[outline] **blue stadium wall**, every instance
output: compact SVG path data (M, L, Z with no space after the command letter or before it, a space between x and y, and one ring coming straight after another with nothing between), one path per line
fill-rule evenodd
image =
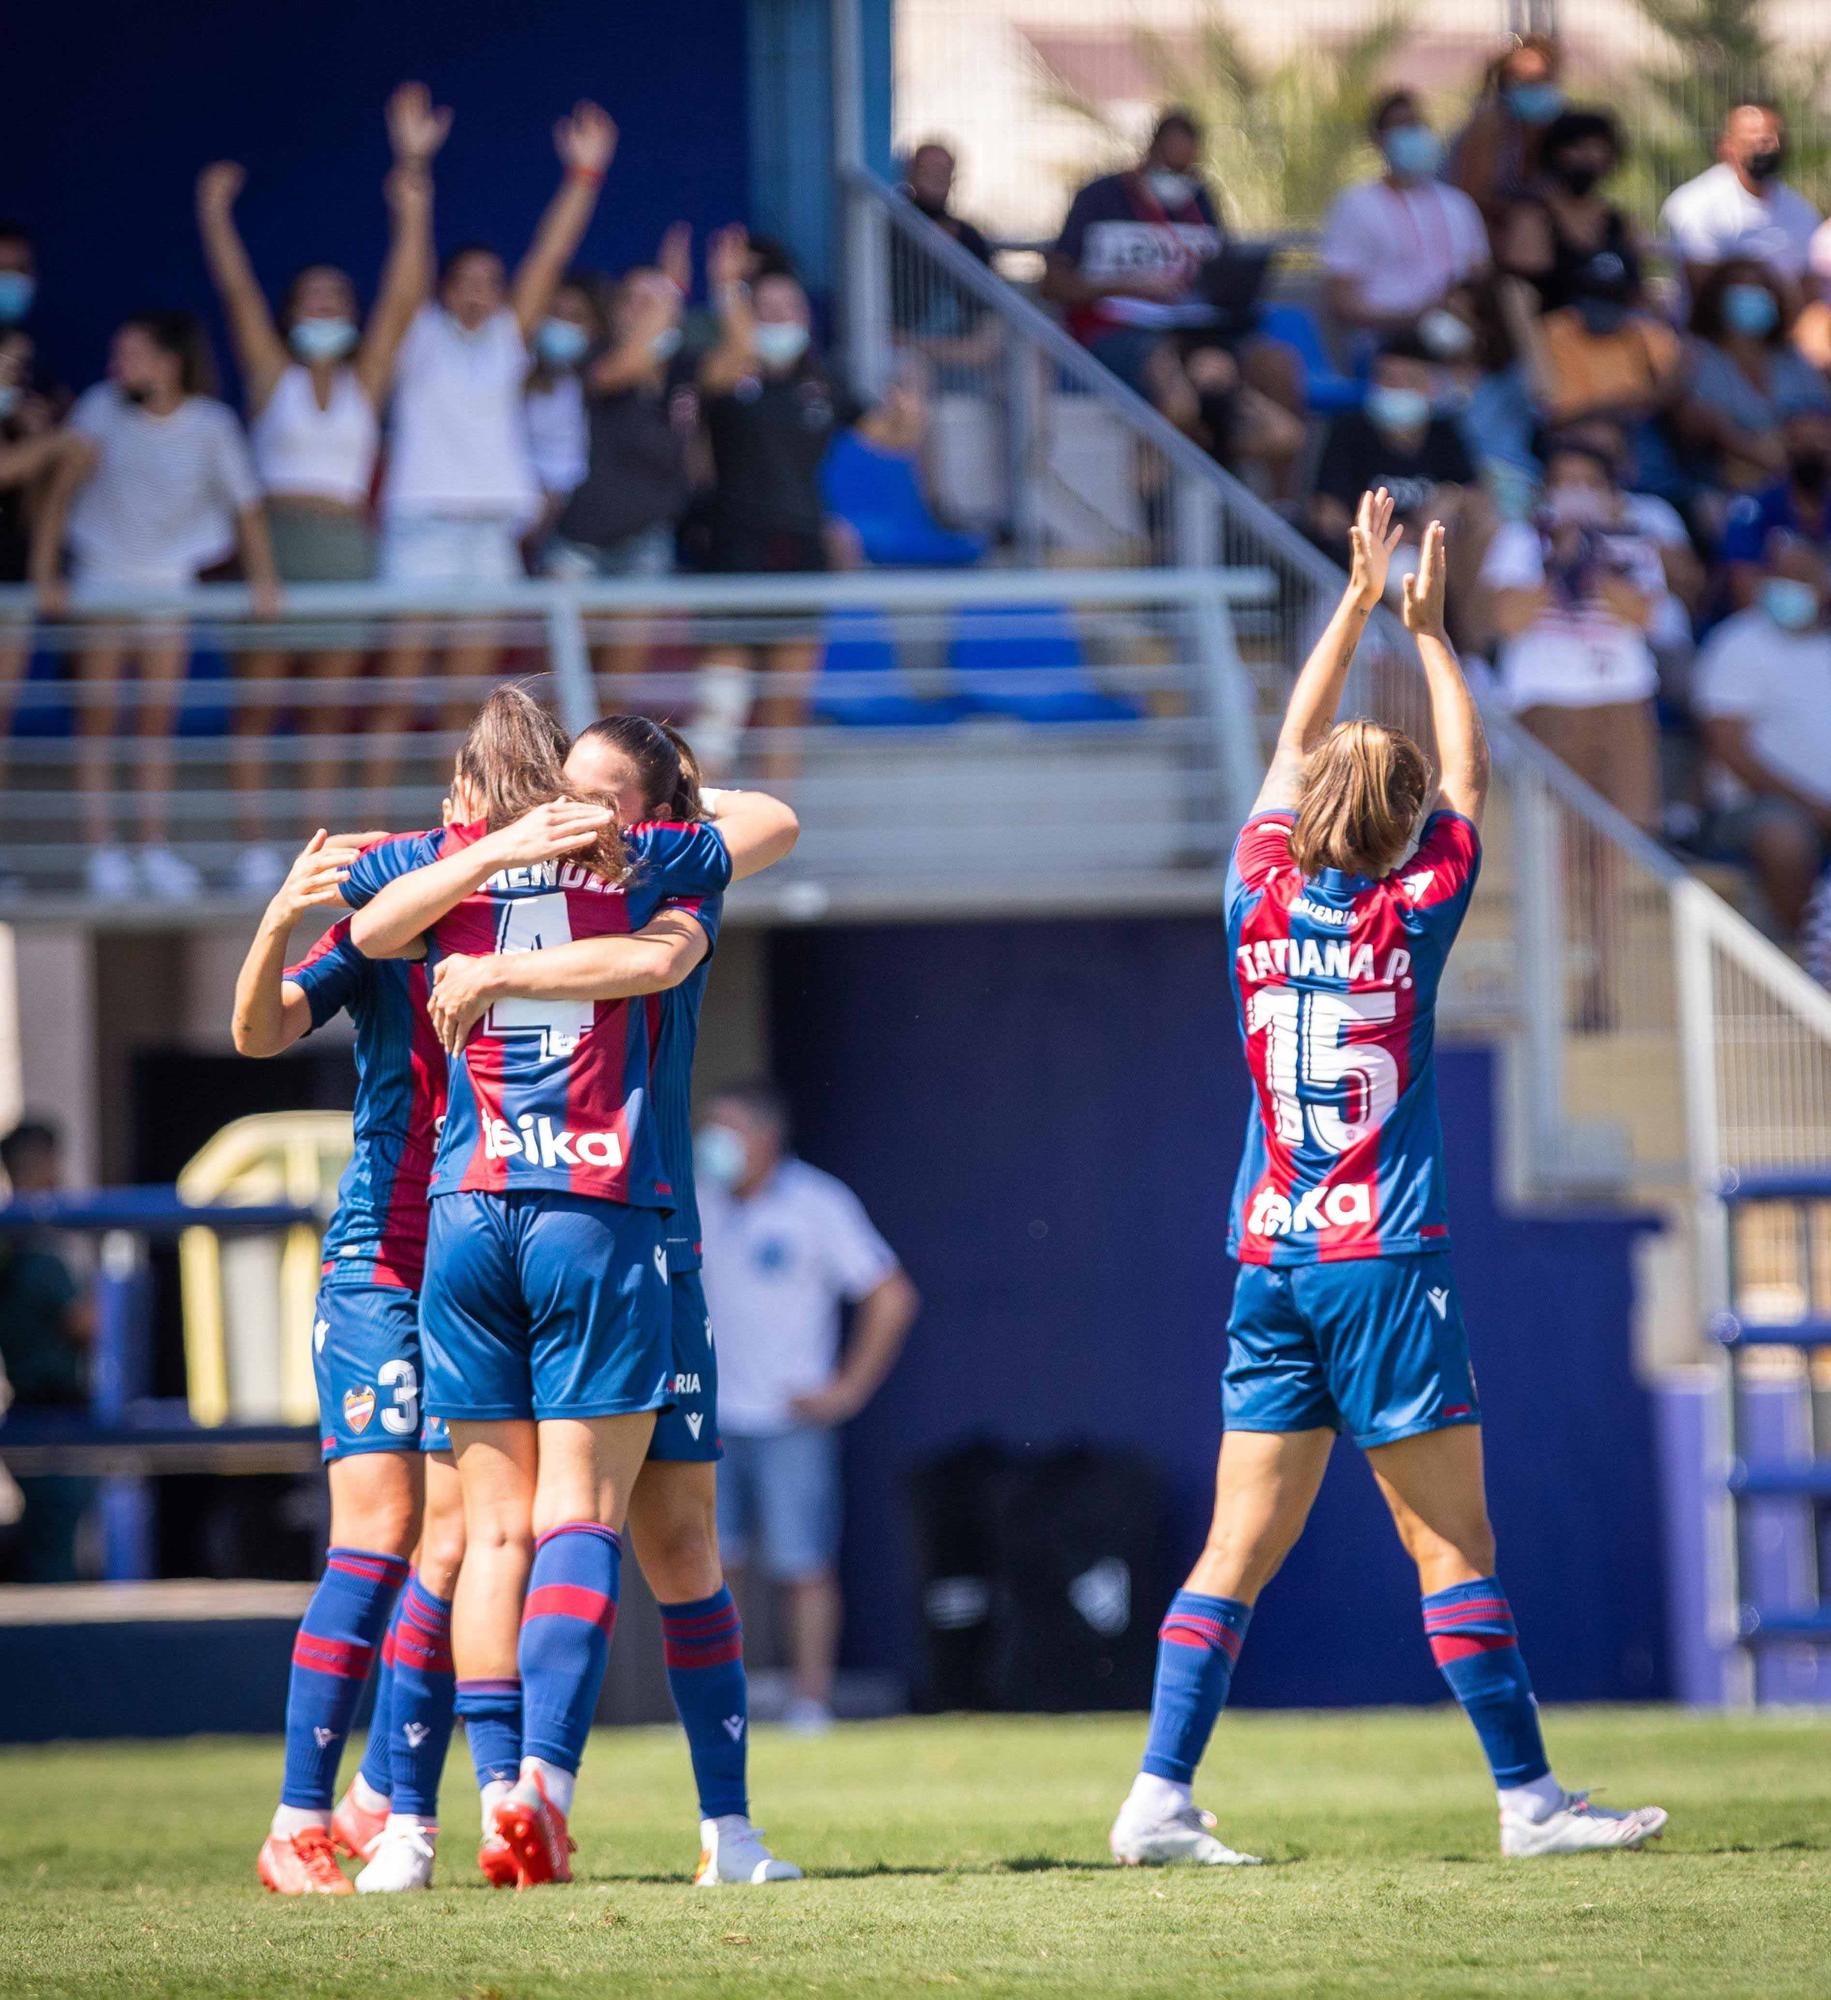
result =
M832 210L829 0L689 0L671 7L582 0L323 0L306 10L204 0L164 9L107 0L78 5L13 9L7 23L7 162L0 212L24 222L41 240L42 294L36 324L46 365L77 387L101 373L109 328L131 310L211 303L192 216L195 173L212 158L241 159L251 176L238 211L259 271L275 293L303 262L341 263L371 292L386 235L380 187L387 160L381 106L396 81L419 76L458 113L453 135L437 166L440 246L481 240L517 256L559 172L550 137L554 119L582 95L602 100L621 125L622 146L580 261L609 271L648 257L671 219L689 219L702 247L707 229L740 218L792 240L817 288L829 277ZM889 145L889 0L863 0L867 131L880 165Z
M911 1471L928 1456L975 1436L1037 1451L1080 1440L1149 1453L1166 1476L1172 1522L1164 1564L1177 1579L1202 1540L1219 1428L1217 1382L1232 1274L1223 1252L1224 1207L1248 1102L1216 925L1161 921L839 929L777 935L770 962L773 1039L806 1154L854 1184L920 1285L926 1310L898 1371L847 1440L847 1656L853 1665L906 1674L922 1657L907 1499ZM1487 1051L1453 1049L1440 1057L1454 1240L1484 1408L1500 1564L1544 1699L1654 1698L1669 1690L1651 1404L1628 1366L1634 1221L1611 1216L1535 1219L1503 1212L1495 1190L1494 1064ZM1442 1699L1420 1632L1415 1584L1359 1455L1339 1446L1308 1533L1263 1603L1235 1685L1240 1701L1281 1706Z

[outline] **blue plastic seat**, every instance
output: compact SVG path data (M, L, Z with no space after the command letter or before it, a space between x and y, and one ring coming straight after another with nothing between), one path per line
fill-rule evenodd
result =
M1341 373L1330 358L1317 317L1309 306L1297 301L1281 301L1261 307L1260 332L1287 344L1297 352L1304 370L1308 409L1318 413L1333 413L1361 406L1365 393L1365 381Z
M1137 720L1142 713L1135 703L1103 692L1092 683L1078 629L1066 609L1052 606L1017 606L964 611L957 616L948 659L960 685L960 699L975 713L1004 715L1035 723L1119 722ZM984 685L987 675L1005 677L1031 670L1074 677L1069 685L1028 693L1007 684Z
M922 492L913 458L884 450L849 429L833 439L821 467L822 492L828 511L849 524L858 535L866 560L874 566L915 567L960 567L978 562L985 550L980 537L944 529L934 518Z
M882 612L863 610L832 612L824 621L813 710L823 720L849 727L938 727L954 722L961 713L961 703L951 698L923 701L910 692L904 679L891 624ZM829 684L829 676L868 676L882 684L882 691L848 682L844 687Z

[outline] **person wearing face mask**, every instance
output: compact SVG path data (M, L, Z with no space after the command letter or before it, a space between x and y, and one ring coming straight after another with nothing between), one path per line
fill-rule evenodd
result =
M1826 629L1826 570L1821 556L1802 542L1782 535L1773 540L1751 604L1716 627L1700 655L1693 709L1700 722L1706 758L1706 797L1713 811L1705 829L1711 853L1751 864L1779 929L1789 938L1798 930L1815 883L1831 854L1831 632Z
M1701 290L1713 269L1729 259L1752 259L1766 266L1792 305L1821 218L1812 203L1780 178L1786 155L1783 116L1775 105L1750 100L1729 111L1718 144L1718 163L1671 192L1660 213L1661 230L1683 261L1691 290Z
M1631 528L1609 453L1562 437L1547 446L1542 504L1533 519L1502 524L1489 548L1480 577L1492 593L1492 622L1502 641L1499 663L1505 697L1525 728L1627 817L1648 830L1659 822L1660 795L1653 699L1659 677L1648 635L1666 588L1657 550Z
M1736 496L1728 510L1717 550L1732 607L1742 609L1753 603L1764 575L1767 551L1778 537L1804 543L1822 558L1831 559L1831 411L1811 407L1788 416L1780 433L1786 461L1784 475L1759 489Z
M1641 251L1627 215L1601 192L1603 185L1622 165L1625 149L1619 125L1610 112L1588 108L1563 111L1544 131L1540 149L1541 168L1537 191L1511 205L1500 233L1498 260L1503 269L1532 285L1542 311L1557 311L1586 295L1588 276L1598 268L1630 271L1637 285Z
M734 1581L755 1561L786 1598L792 1698L786 1721L811 1733L829 1726L842 1609L836 1569L840 1528L840 1428L863 1410L891 1371L920 1308L915 1288L852 1190L789 1151L786 1107L773 1087L760 1083L725 1089L711 1099L695 1141L704 1289L718 1344L719 1420L725 1451L718 1482L718 1543ZM841 1318L852 1308L850 1336L841 1344Z
M1451 143L1444 178L1467 193L1478 207L1497 246L1511 204L1530 193L1537 183L1542 136L1566 105L1561 79L1563 51L1555 35L1535 33L1514 37L1485 67L1472 116Z
M1342 190L1325 217L1319 252L1324 274L1324 305L1330 320L1344 329L1382 334L1416 328L1427 313L1440 312L1448 295L1486 270L1489 260L1488 236L1479 211L1464 192L1438 179L1444 146L1426 120L1414 92L1399 89L1383 96L1373 108L1369 131L1386 169L1377 179ZM1438 339L1465 352L1473 337L1454 324L1435 326Z
M1701 479L1736 493L1762 487L1787 471L1783 427L1790 418L1803 413L1831 411L1831 387L1789 343L1786 298L1766 264L1750 258L1728 258L1708 272L1693 301L1686 354L1687 378L1677 424Z
M197 181L196 207L205 258L225 311L245 394L255 466L264 492L277 572L286 582L350 582L371 578L376 564L368 504L379 450L381 415L399 346L431 283L431 163L450 128L451 112L434 108L424 84L406 83L393 92L385 111L393 165L385 185L391 238L376 303L364 321L350 276L333 264L307 264L288 283L276 321L233 218L245 177L241 165L221 161L205 168ZM286 873L287 858L261 817L268 776L262 746L277 723L279 684L294 674L341 682L357 673L363 655L352 647L336 647L304 658L264 649L240 657L237 678L266 692L237 702L234 770L244 844L237 868L238 884L250 894L269 895ZM315 742L299 773L309 816L330 819L328 793L339 777L334 753L325 747L343 723L335 704L309 701L300 708L299 728Z
M37 295L36 263L33 239L22 223L0 222L0 330L22 326L30 317Z
M543 554L556 519L587 473L588 441L583 369L589 355L604 345L607 329L599 279L572 273L559 286L534 338L534 362L524 388L523 409L529 449L542 499L540 515L525 537L524 550L530 572L538 573L543 567Z
M1570 274L1570 302L1535 315L1536 295L1521 277L1503 279L1503 300L1508 322L1524 361L1535 404L1543 421L1555 428L1597 417L1619 422L1629 434L1637 454L1657 455L1661 436L1650 427L1672 407L1683 382L1683 355L1679 338L1664 321L1641 307L1639 259L1629 244L1619 250L1598 249Z

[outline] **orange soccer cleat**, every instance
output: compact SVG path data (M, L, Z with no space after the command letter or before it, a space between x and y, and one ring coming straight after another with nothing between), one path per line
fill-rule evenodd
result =
M517 1887L523 1889L550 1883L570 1883L572 1879L570 1856L576 1846L568 1834L566 1817L551 1802L537 1773L531 1780L537 1796L532 1801L521 1795L520 1788L495 1808L494 1829L509 1848L517 1871Z
M387 1804L374 1811L360 1804L353 1782L338 1803L332 1816L330 1833L336 1851L351 1858L365 1861L371 1859L389 1816Z
M493 1831L485 1835L478 1853L478 1865L484 1877L493 1888L514 1888L520 1886L520 1870L513 1850L501 1833Z
M355 1889L339 1868L331 1834L323 1827L310 1826L290 1836L270 1834L263 1844L257 1859L257 1876L269 1891L284 1895L353 1895Z

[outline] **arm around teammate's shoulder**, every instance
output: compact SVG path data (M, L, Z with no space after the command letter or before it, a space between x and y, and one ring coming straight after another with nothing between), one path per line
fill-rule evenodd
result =
M743 880L786 858L798 841L800 825L796 812L784 802L762 792L710 788L701 794L704 810L724 841L731 857L733 880Z
M1426 530L1417 573L1404 581L1403 620L1417 642L1427 684L1440 772L1440 796L1444 805L1479 827L1490 778L1489 750L1480 714L1445 628L1446 567L1443 524L1433 521Z
M342 909L341 887L366 835L331 836L320 828L296 858L284 883L271 899L237 976L232 1013L232 1042L238 1054L258 1058L272 1057L292 1046L336 1008L327 1004L317 1016L308 985L318 985L327 975L318 973L310 982L295 976L287 963L290 934L299 917L314 908ZM308 969L326 954L316 950L305 963Z

